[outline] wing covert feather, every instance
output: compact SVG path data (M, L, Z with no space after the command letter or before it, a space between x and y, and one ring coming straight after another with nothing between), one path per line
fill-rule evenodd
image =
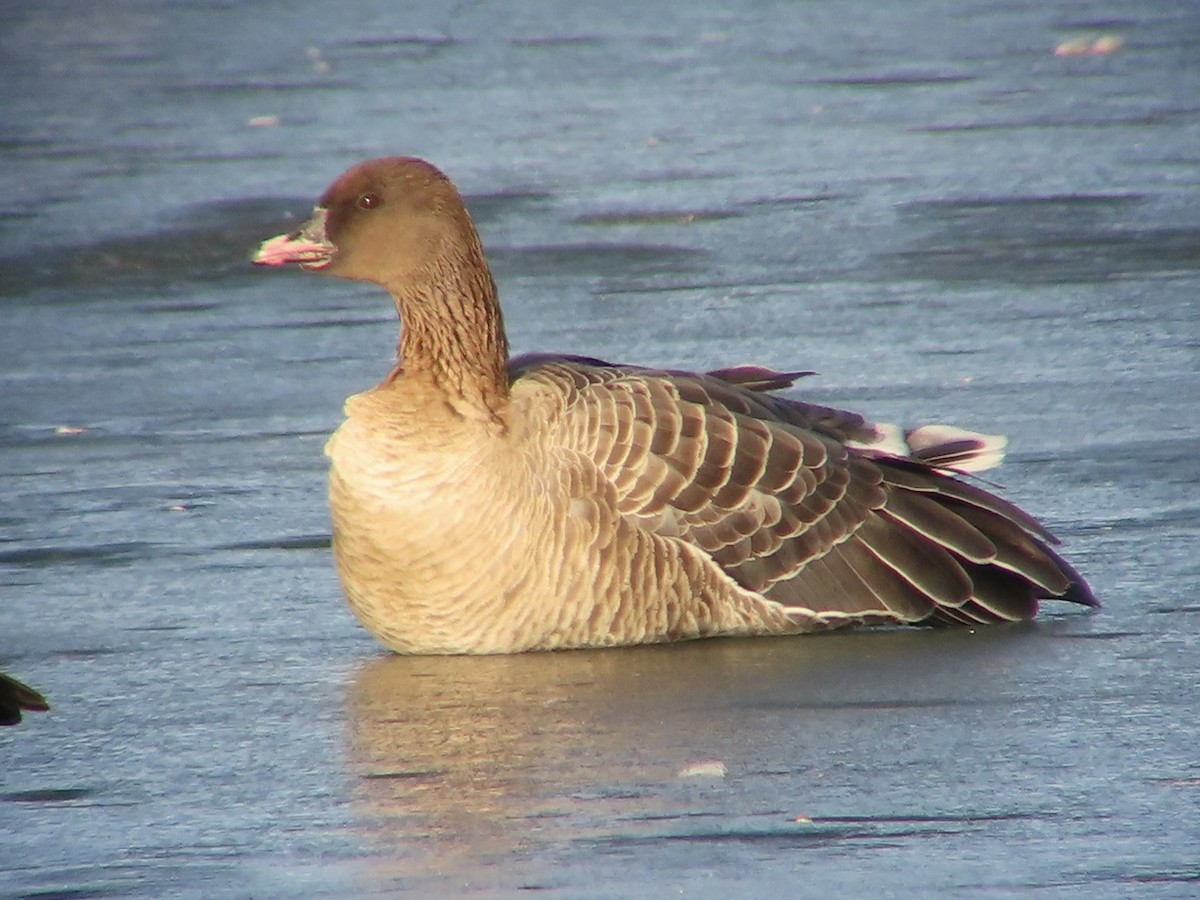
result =
M788 374L754 369L727 370L728 378L611 366L596 361L546 358L524 365L515 375L535 389L546 431L555 447L598 469L614 488L619 512L646 530L694 545L737 584L809 619L922 622L939 624L1021 620L1035 613L1039 596L1095 601L1049 545L1055 540L1038 522L1008 502L920 460L890 455L853 444L875 432L860 416L760 393L783 384Z

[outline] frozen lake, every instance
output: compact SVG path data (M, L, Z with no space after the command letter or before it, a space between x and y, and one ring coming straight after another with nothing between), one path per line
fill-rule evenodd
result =
M0 734L0 897L366 897L392 894L506 896L528 889L561 896L1195 896L1200 889L1200 455L1200 6L1132 3L756 3L739 12L713 2L430 4L416 12L385 0L90 4L53 0L6 9L0 47L0 579L0 668L42 689L54 708ZM1055 605L1028 627L893 631L484 659L391 657L351 618L332 572L322 450L344 400L390 370L396 326L388 298L372 287L253 269L250 252L306 213L324 186L353 161L394 153L426 156L466 193L498 276L513 351L552 350L691 369L751 362L820 372L799 385L805 397L906 425L939 420L1010 436L1002 493L1048 522L1106 607L1093 615ZM1112 37L1103 54L1055 55L1063 41Z

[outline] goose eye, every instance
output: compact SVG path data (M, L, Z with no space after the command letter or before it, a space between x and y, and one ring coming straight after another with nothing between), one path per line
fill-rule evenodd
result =
M356 205L360 208L366 210L372 209L381 205L382 201L381 197L377 193L371 192L362 194L357 200Z

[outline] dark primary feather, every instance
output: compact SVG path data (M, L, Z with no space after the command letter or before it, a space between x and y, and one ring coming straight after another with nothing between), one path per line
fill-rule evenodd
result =
M1036 613L1038 599L1056 597L1097 606L1086 584L1051 548L1055 540L1037 521L1013 505L937 467L971 449L951 438L943 447L930 440L906 458L854 445L878 440L880 432L858 415L765 393L788 385L803 374L744 367L701 375L612 365L593 358L540 355L512 360L510 376L547 387L560 404L550 424L557 443L590 459L615 487L620 512L651 531L695 545L741 585L798 612L857 620L942 624L1023 620Z

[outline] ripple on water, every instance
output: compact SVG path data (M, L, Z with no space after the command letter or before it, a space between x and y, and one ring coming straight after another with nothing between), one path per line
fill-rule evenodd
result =
M1140 227L1129 223L1130 214L1146 197L1131 193L965 198L907 203L899 211L917 234L910 248L876 255L880 278L1027 284L1060 283L1101 283L1128 276L1173 277L1200 272L1200 227Z
M38 789L10 792L0 794L0 802L25 803L62 803L92 798L97 793L93 788L56 788Z
M161 552L161 544L141 541L129 541L88 545L53 545L29 547L0 551L0 565L7 565L34 568L62 565L78 565L102 567L128 566L142 559L153 558Z

